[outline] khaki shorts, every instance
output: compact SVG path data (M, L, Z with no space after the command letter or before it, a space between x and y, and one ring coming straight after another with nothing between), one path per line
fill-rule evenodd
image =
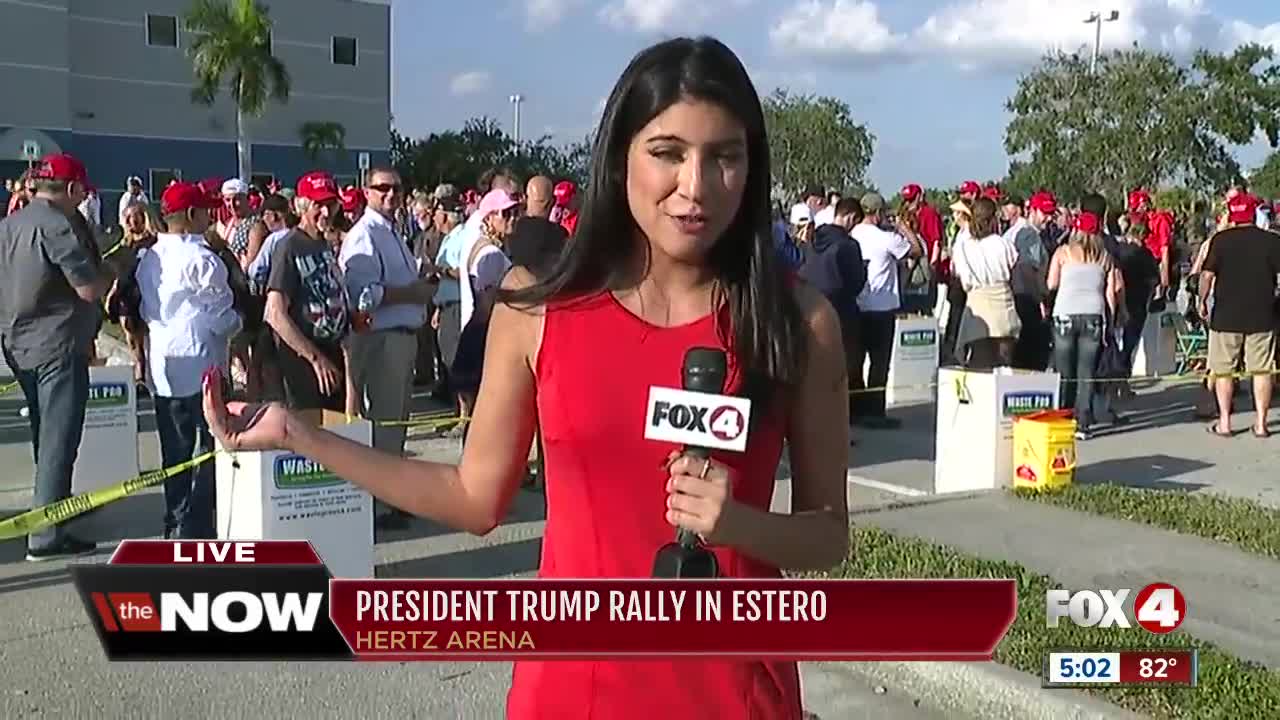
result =
M1210 374L1224 375L1236 372L1242 354L1247 372L1268 372L1276 369L1276 332L1242 333L1219 332L1210 330L1209 337L1208 363Z

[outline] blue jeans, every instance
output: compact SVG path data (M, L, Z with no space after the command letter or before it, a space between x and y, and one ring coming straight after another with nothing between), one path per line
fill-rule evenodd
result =
M73 353L60 356L34 368L21 368L6 347L4 357L21 388L28 406L33 455L36 464L34 480L33 507L39 507L65 499L71 495L73 471L82 437L89 384L88 357ZM28 536L28 550L42 550L60 542L64 531L58 525L48 529Z
M189 469L166 480L164 485L165 505L164 525L166 538L187 539L215 539L215 474L213 461L207 461L196 467ZM182 398L155 397L155 414L161 449L162 464L166 468L176 466L213 450L213 440L202 411L202 397L198 394Z
M1055 367L1061 377L1062 383L1060 406L1064 408L1073 408L1078 427L1083 430L1093 425L1096 419L1093 412L1095 394L1101 399L1101 387L1093 382L1103 339L1104 325L1102 315L1072 315L1053 318Z

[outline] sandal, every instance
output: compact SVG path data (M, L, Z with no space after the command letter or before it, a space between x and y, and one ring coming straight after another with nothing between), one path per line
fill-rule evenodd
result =
M1218 430L1219 423L1215 421L1205 428L1206 432L1220 438L1229 438L1233 437L1233 433L1223 433Z
M1261 439L1268 439L1271 435L1269 429L1265 429L1260 433L1255 427L1252 431L1253 437Z

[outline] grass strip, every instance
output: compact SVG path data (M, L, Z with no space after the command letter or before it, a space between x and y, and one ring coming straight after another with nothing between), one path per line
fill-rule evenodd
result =
M1079 628L1062 622L1057 629L1045 627L1045 590L1063 586L1017 564L981 559L917 539L898 537L876 528L854 527L852 531L852 553L839 567L814 577L861 579L1010 578L1017 580L1018 614L1008 634L996 649L995 661L1040 677L1047 651L1060 648L1105 651L1132 649L1199 649L1199 685L1194 688L1161 687L1089 689L1085 690L1119 706L1157 718L1231 719L1280 717L1280 673L1251 662L1236 658L1212 645L1180 632L1157 636L1137 627L1130 629Z
M1185 492L1136 488L1107 484L1074 484L1055 492L1037 492L1021 489L1013 491L1019 498L1118 519L1142 523L1180 533L1226 543L1245 551L1280 560L1280 511L1246 499L1225 497L1214 494L1191 494Z

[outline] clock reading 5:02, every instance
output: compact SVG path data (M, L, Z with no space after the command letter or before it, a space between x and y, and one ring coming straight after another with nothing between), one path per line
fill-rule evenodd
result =
M1120 679L1120 652L1054 652L1049 655L1047 671L1047 680L1049 684L1089 684L1118 683Z

